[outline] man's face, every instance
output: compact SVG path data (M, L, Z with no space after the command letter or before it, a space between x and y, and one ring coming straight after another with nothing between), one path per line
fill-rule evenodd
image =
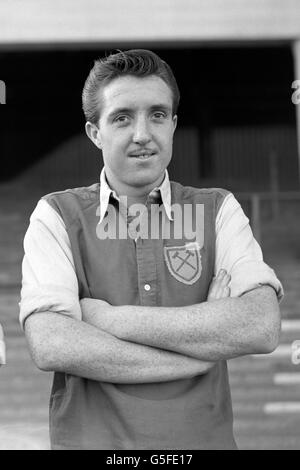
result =
M152 75L144 78L129 76L119 77L108 84L102 92L101 101L101 111L97 136L98 141L102 149L103 157L107 179L112 188L119 194L131 196L145 194L162 182L165 170L171 159L172 153L173 135L176 127L177 117L172 117L172 92L166 83L159 77Z

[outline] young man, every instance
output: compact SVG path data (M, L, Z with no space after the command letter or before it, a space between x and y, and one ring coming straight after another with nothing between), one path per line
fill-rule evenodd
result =
M253 236L246 217L233 195L224 190L186 187L170 181L166 169L171 159L173 137L176 126L179 93L175 79L168 65L151 51L132 50L115 54L96 62L85 84L83 98L87 135L102 152L104 165L99 184L46 195L38 204L31 218L24 245L23 280L20 316L34 361L40 369L55 372L50 405L50 432L52 449L235 449L232 427L232 410L226 360L247 354L272 352L278 344L280 317L277 298L282 295L281 286L274 273L263 261L261 251Z

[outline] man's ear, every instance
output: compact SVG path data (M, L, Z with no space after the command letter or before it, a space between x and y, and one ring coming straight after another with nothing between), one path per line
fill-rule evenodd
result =
M177 125L178 120L178 116L176 115L174 115L172 119L173 120L174 132L175 132Z
M94 124L88 121L85 125L85 130L87 135L92 142L100 149L101 149L101 142L99 134L99 128Z

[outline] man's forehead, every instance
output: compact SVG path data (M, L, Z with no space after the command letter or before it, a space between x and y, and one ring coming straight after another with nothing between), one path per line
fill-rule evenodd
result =
M130 76L118 77L104 87L102 94L102 105L109 107L120 106L128 107L140 104L148 107L163 105L167 107L172 105L172 92L168 85L158 76L151 75L146 77L138 77Z

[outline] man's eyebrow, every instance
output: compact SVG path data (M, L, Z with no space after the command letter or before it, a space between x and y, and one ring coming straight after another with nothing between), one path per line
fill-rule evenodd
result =
M156 104L150 107L151 112L152 111L161 110L168 112L171 112L172 108L172 107L168 105L161 103L163 104Z
M121 108L117 108L111 111L108 115L109 118L116 116L118 114L124 114L133 112L133 110L132 108L124 107L119 107Z
M120 114L124 114L131 113L135 111L134 108L126 107L121 107L113 110L108 114L108 118L112 118L117 115ZM158 103L153 105L149 107L150 112L156 111L158 110L162 110L166 112L170 112L172 111L172 107L164 103Z

